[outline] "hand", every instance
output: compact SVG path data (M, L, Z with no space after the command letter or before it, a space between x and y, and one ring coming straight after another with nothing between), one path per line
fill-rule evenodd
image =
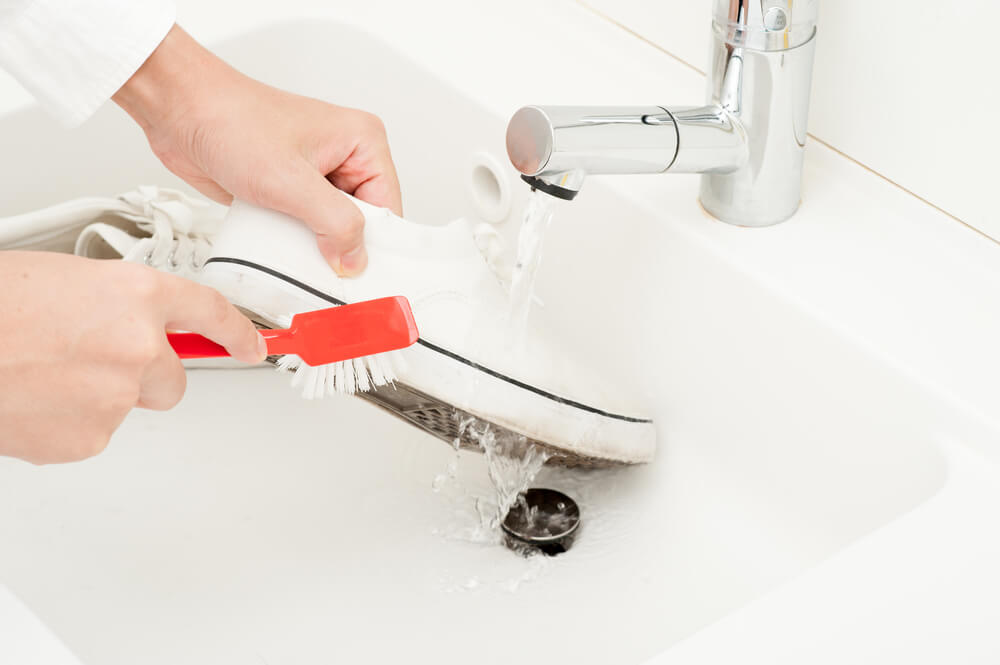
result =
M401 214L400 188L382 123L375 115L280 91L244 76L200 46L176 25L145 63L113 97L142 127L154 152L168 168L208 197L227 204L235 197L300 218L316 233L321 252L339 275L356 275L366 267L367 256L363 243L363 215L338 189Z
M0 386L0 453L39 463L76 461L99 453L132 407L164 410L175 406L187 386L183 366L166 339L165 329L182 329L200 333L223 345L235 357L246 362L258 362L266 356L266 344L250 322L214 290L179 277L130 263L93 260L55 253L0 251L0 313Z

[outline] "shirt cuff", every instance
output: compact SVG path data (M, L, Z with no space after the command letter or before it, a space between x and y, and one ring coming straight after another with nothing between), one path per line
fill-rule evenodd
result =
M75 126L85 121L129 79L162 41L175 22L175 6L171 0L24 0L0 10L0 64L32 94L46 110L64 125Z

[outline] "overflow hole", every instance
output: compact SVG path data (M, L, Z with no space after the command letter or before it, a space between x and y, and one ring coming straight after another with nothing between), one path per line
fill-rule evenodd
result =
M477 213L483 220L494 224L502 222L508 217L511 207L511 194L509 181L499 161L487 152L479 152L474 155L469 173L468 186L471 198Z

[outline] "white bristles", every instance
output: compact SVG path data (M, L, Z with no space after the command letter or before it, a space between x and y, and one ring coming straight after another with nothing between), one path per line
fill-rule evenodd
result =
M387 381L382 368L382 364L377 356L369 356L365 358L368 371L371 377L372 382L376 385L380 385L387 382Z
M336 390L339 392L347 394L353 394L353 380L349 384L347 380L349 377L343 362L338 362L333 364L332 364Z
M311 376L307 376L305 380L306 384L306 388L302 395L307 399L313 399L318 396L323 396L324 392L324 381L322 372L312 372ZM302 367L306 366L304 363Z
M357 358L352 361L357 391L362 392L368 392L371 388L371 382L369 374L364 361L362 358Z
M396 373L405 370L406 363L400 351L393 351L316 367L307 366L297 355L286 355L279 358L275 366L282 372L295 371L291 383L293 387L301 387L303 398L310 399L339 394L353 395L357 392L367 392L379 386L390 384L396 380Z

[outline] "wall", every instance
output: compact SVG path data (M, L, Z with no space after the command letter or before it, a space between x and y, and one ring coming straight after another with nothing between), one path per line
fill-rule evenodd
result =
M1000 22L1000 4L983 0L940 2L894 0L824 0L821 7L810 115L810 134L951 215L1000 241L1000 213L996 204L1000 146L1000 76L995 57L995 31ZM703 72L709 52L711 0L580 0L582 4ZM685 103L664 90L650 103Z

